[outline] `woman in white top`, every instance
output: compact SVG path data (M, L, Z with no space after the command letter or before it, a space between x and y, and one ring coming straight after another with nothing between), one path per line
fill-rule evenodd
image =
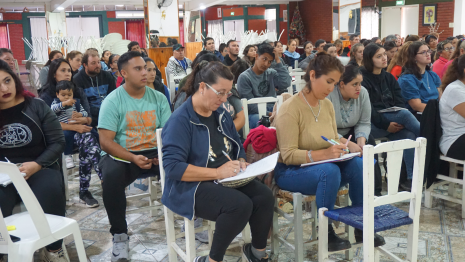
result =
M465 54L459 57L454 59L444 75L441 87L443 90L443 94L440 100L439 105L441 124L443 131L443 135L440 141L440 149L443 154L454 159L465 160L465 152L463 148L465 145Z

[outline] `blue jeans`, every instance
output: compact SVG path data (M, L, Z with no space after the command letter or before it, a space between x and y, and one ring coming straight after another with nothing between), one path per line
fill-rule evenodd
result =
M304 167L296 166L288 166L282 163L278 163L275 169L275 179L277 184L281 189L293 192L299 192L305 195L316 195L316 203L318 208L325 207L332 211L337 197L337 193L340 188L348 183L349 185L349 195L353 205L358 206L363 205L363 160L359 156L347 161L335 163L328 163Z
M73 153L74 143L74 135L77 133L74 131L64 130L63 133L64 131L65 140L65 144L64 155L70 155Z
M258 121L260 120L261 116L258 114L249 114L249 127L250 129L254 129L254 128L258 127ZM274 103L268 103L267 106L267 113L269 113L273 112Z
M420 130L420 123L416 118L410 111L406 110L400 110L400 111L389 113L385 113L383 114L385 118L392 122L395 122L404 126L404 129L396 133L390 133L386 130L380 129L372 124L371 135L375 138L386 137L392 141L404 139L408 139L415 140L419 136ZM414 149L404 150L403 158L405 162L407 171L407 175L408 179L412 179L413 175Z

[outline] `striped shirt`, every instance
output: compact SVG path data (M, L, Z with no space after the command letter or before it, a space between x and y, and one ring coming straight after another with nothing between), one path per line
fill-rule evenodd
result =
M51 107L52 111L56 114L59 121L60 122L64 123L68 123L68 121L71 117L73 111L77 111L76 106L76 104L79 104L80 112L81 113L83 117L87 117L88 115L84 108L79 103L79 101L75 101L77 102L71 106L63 106L61 100L60 102L57 98L52 102ZM67 111L69 111L69 115L68 116Z

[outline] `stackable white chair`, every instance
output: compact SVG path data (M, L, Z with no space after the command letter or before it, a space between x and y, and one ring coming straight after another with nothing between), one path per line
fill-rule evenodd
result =
M161 203L161 185L159 181L156 181L155 177L150 176L146 178L148 181L148 188L147 192L142 193L134 195L127 196L126 199L127 201L136 200L144 198L149 197L149 206L126 210L126 214L138 213L143 212L150 211L150 215L153 217L157 215L157 211L163 208L163 206ZM158 203L155 202L158 201Z
M462 205L462 218L465 218L465 210L464 206L465 200L465 193L462 193L462 197L461 199L454 196L456 191L456 186L458 185L465 186L465 175L462 179L458 179L458 172L461 171L463 172L463 166L465 166L465 160L459 160L441 155L440 158L441 160L449 162L449 176L446 176L438 174L435 178L441 180L440 182L436 182L428 188L425 192L425 207L432 208L432 201L433 197L439 198L445 200ZM447 196L439 193L435 193L434 189L445 184L449 184Z
M209 247L211 248L213 237L213 233L215 229L215 222L209 220L206 226L195 228L194 224L194 220L190 220L184 217L185 231L177 234L175 231L175 225L174 212L164 206L164 213L169 262L178 262L177 255L179 255L182 260L186 262L192 262L196 256L208 255L209 250L200 253L196 253L195 234L203 231L208 230L208 235ZM157 138L160 173L160 179L162 187L162 191L164 190L165 182L165 173L163 167L162 139L161 137L162 129L157 129ZM248 224L242 232L242 239L237 243L231 245L230 248L237 246L241 246L247 243L251 243L251 236L250 227ZM185 252L176 242L176 239L182 238L185 237L185 244L186 248Z
M172 103L176 94L176 89L178 88L179 84L174 81L177 80L181 80L186 76L174 76L173 74L169 74L168 88L170 93L170 102Z
M296 88L296 92L299 92L305 87L306 83L304 79L306 72L298 71L296 71L294 70L290 72L290 76L294 78L295 80L291 82L291 86L288 87L288 93L292 95L294 94L294 85Z
M328 242L327 235L329 218L363 230L363 244L353 244L351 248L357 248L363 245L364 261L379 261L380 252L396 261L417 261L419 225L426 149L426 138L417 138L417 140L401 140L384 143L376 146L366 145L363 149L363 207L350 207L328 211L325 207L319 209L319 233L318 262L329 261ZM374 233L398 227L409 224L407 244L407 253L406 260L401 259L382 246L374 249ZM388 194L380 197L374 197L374 154L387 153L389 160L387 164L388 188ZM415 149L415 153L412 186L411 192L398 192L398 187L403 153L404 149ZM410 199L410 207L408 213L390 204Z
M245 99L246 98L241 99L242 104L245 117L245 124L242 130L243 130L243 138L246 139L250 131L248 113L248 105L253 104L257 104L259 113L259 117L266 115L267 111L267 103L276 103L278 100L278 98L272 97L262 97L260 98L254 98L249 100ZM282 101L282 96L281 99Z
M15 262L31 261L35 251L70 235L73 235L78 256L80 262L86 262L87 260L83 242L77 221L69 218L49 214L45 214L37 199L16 165L9 163L0 162L0 169L2 173L6 173L11 179L23 202L26 207L27 212L18 213L4 218L0 209L0 233L2 237L0 240L0 254L8 254L8 261ZM10 238L10 232L13 235L20 238L20 241L14 243ZM7 225L15 225L17 229L9 232L7 229Z

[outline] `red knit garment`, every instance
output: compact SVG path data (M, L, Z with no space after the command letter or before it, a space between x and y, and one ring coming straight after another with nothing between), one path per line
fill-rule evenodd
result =
M261 125L256 128L251 130L247 137L247 138L243 145L245 150L249 144L252 143L253 149L258 153L266 153L276 148L277 143L276 130L271 128L268 128L262 125Z

